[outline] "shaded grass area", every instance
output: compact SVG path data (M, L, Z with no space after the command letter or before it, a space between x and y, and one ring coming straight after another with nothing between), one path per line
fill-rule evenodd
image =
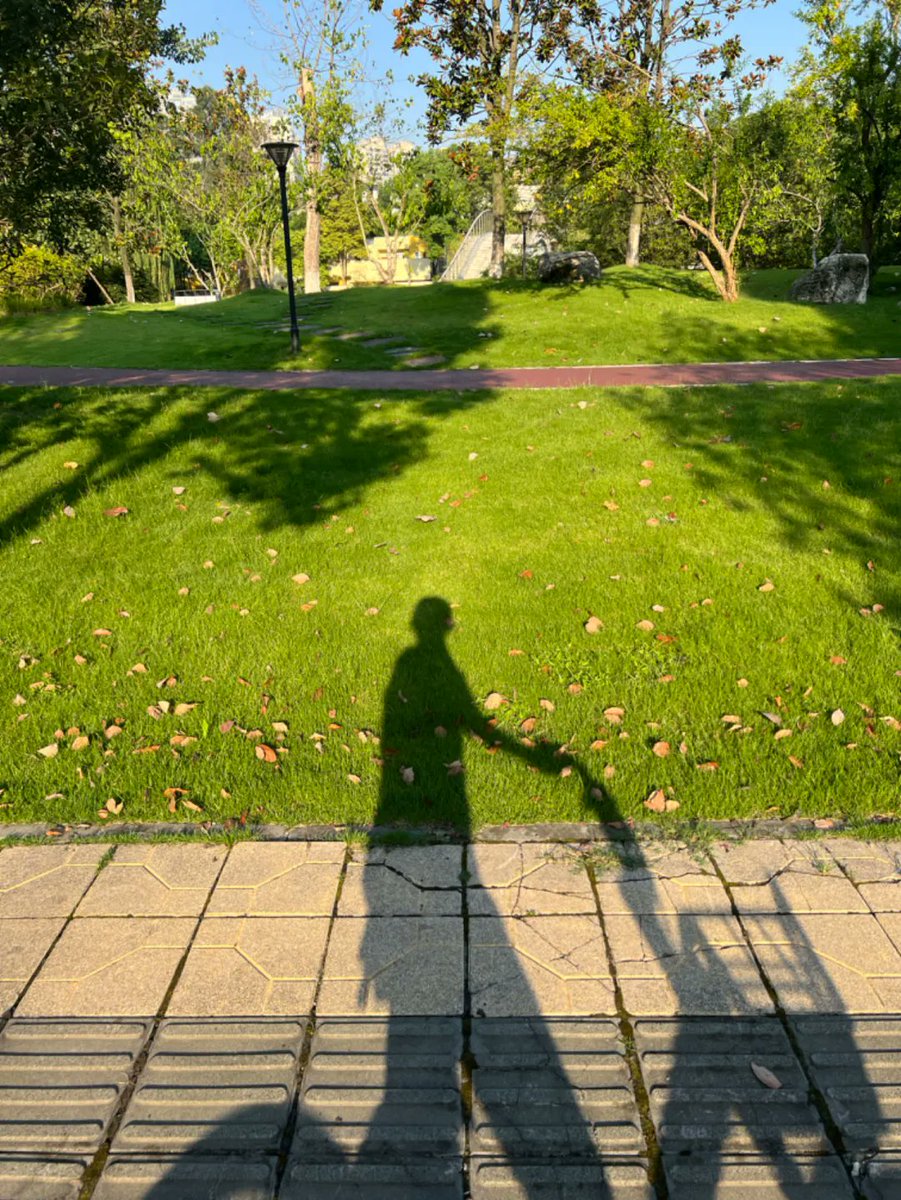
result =
M307 368L389 369L403 365L402 357L390 351L407 346L417 354L443 354L449 366L515 366L893 356L899 351L901 269L885 268L878 276L867 306L818 306L793 304L786 297L795 271L759 271L746 277L743 298L737 305L722 304L701 274L645 266L639 270L610 269L599 284L583 288L551 287L515 280L418 287L365 288L300 299L303 350L292 360L288 345L286 296L273 292L254 292L219 303L184 309L149 305L0 319L0 361L6 364L244 369ZM365 346L366 336L340 340L343 334L372 335L372 339L396 338L395 345Z
M0 393L0 815L5 820L93 820L111 797L129 820L237 818L291 822L388 820L468 826L505 821L649 818L644 802L655 788L680 806L668 820L797 813L855 817L898 810L899 730L899 380L864 383L652 391L408 395L8 389Z

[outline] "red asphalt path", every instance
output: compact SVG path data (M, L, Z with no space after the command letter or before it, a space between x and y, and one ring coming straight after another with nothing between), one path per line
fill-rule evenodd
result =
M222 387L259 390L350 389L369 391L466 391L505 388L530 389L567 389L585 387L676 387L733 384L805 382L901 376L901 358L835 360L806 360L645 365L350 371L234 371L47 366L0 366L0 385L23 386L110 387Z

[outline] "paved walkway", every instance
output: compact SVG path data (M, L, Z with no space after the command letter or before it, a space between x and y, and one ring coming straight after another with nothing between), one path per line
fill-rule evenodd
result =
M901 358L719 363L465 369L269 371L162 370L95 367L0 366L0 385L23 386L85 386L116 387L209 386L259 390L340 389L391 391L486 390L500 388L535 389L568 389L584 387L658 386L667 387L762 383L811 382L901 375Z
M716 1200L831 1200L898 1196L901 1186L901 875L894 845L836 840L715 842L707 853L671 842L576 845L508 843L372 849L335 842L283 843L21 846L0 850L0 1196L4 1200L272 1200L406 1200L576 1200Z

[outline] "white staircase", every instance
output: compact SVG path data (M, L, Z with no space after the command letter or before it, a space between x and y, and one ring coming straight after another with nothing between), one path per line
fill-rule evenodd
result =
M493 218L491 209L485 209L475 218L456 252L440 278L444 282L477 279L486 274L490 266L491 260Z

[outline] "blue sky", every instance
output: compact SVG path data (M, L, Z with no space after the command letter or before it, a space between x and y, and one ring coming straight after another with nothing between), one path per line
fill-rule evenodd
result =
M284 99L290 88L290 81L280 66L271 36L263 27L267 16L276 22L281 11L281 0L259 0L253 5L247 0L220 0L214 5L198 0L166 0L165 19L184 25L191 36L214 31L219 37L218 45L209 49L203 62L194 66L180 68L179 73L194 83L219 84L226 66L244 66L257 75L262 85L270 91L275 105ZM747 52L753 57L780 54L788 64L796 57L804 40L804 27L794 15L799 0L776 0L769 8L743 14L733 28L742 35ZM409 122L411 135L424 107L419 89L407 79L411 74L428 66L428 56L403 58L392 49L393 32L389 15L366 13L365 24L376 75L380 77L389 69L394 73L394 92L399 98L412 100ZM778 90L781 80L775 77L771 82ZM259 10L263 15L262 22L256 14Z

